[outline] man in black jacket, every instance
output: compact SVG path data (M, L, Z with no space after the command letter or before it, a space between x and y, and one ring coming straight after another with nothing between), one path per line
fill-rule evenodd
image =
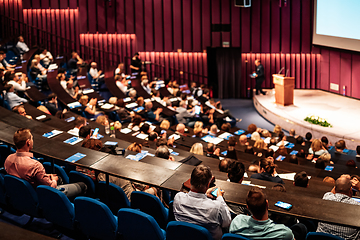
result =
M265 78L264 75L264 68L259 59L256 59L255 61L256 69L256 73L255 78L256 82L255 86L256 90L256 95L260 94L259 93L259 91L264 95L267 93L263 91L261 86Z

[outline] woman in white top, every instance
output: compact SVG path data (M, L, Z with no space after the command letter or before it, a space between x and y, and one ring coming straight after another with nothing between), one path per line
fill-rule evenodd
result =
M125 94L126 94L128 89L127 88L127 82L126 78L124 78L119 75L115 76L115 78L116 84L121 91Z
M309 154L313 154L317 156L320 156L324 153L328 153L328 152L324 147L322 143L319 139L314 139L312 142L311 147L309 149Z

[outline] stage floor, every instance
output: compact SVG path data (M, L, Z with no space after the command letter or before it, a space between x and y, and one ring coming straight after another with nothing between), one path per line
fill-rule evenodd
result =
M266 95L254 95L253 100L254 105L258 112L266 119L274 124L278 124L284 129L288 131L292 128L299 134L303 136L308 132L312 133L314 138L320 138L326 135L333 144L338 140L343 139L346 141L347 148L354 149L360 144L360 100L350 98L320 90L294 90L294 105L284 107L279 105L275 104L275 99L274 90L268 90ZM314 115L327 120L332 125L331 129L308 123L303 119L309 115Z

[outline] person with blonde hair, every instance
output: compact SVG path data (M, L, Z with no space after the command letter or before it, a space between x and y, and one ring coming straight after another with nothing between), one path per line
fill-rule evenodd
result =
M170 122L167 120L165 119L161 122L160 127L162 130L168 130L170 127Z
M84 95L80 97L79 102L83 106L85 107L84 111L87 118L95 118L95 120L98 116L103 115L101 112L97 112L96 109L97 99L95 98L93 98L89 100L89 97L86 95Z
M141 153L142 147L142 145L136 142L135 142L131 144L127 147L127 150L139 153Z
M217 125L215 124L213 124L210 128L209 134L213 136L216 136L219 130L218 129Z
M282 130L282 129L279 125L275 125L274 129L273 130L274 134L278 135Z
M260 136L261 135L257 132L253 132L251 135L251 140L256 141L260 139L261 139Z
M254 148L263 149L267 149L267 145L264 141L263 139L259 139L257 140L256 140L254 144Z
M204 155L203 149L203 145L200 143L194 143L191 148L190 151L192 153L200 155Z
M119 121L115 121L117 122L114 122L114 129L117 130L121 130L122 126L122 125Z
M200 121L196 121L194 127L194 135L196 135L196 137L201 137L204 135L202 134L207 134L208 130L207 128L205 129L203 129L203 122Z
M311 147L309 149L309 154L313 154L317 156L320 156L325 153L329 153L328 152L325 148L322 143L319 139L314 139L311 144Z
M104 115L101 115L103 116L99 116L96 120L96 123L98 123L102 125L102 126L106 126L109 125L108 117Z

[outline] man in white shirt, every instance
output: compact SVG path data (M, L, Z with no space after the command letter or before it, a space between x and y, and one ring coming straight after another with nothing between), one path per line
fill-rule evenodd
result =
M96 62L92 62L91 65L91 69L90 67L89 73L94 80L97 81L102 81L103 77L101 76L102 72L102 71L97 69L97 64Z
M69 130L67 133L71 134L75 136L79 137L79 131L81 127L86 126L87 122L85 118L80 116L76 118L74 122L75 123L75 127L74 128Z
M175 195L173 206L174 214L176 221L184 221L202 226L209 230L214 240L220 240L223 234L222 229L230 226L231 218L229 210L223 198L224 191L217 187L216 196L216 197L210 193L215 190L216 187L210 188L209 187L212 177L211 171L209 167L202 165L198 165L192 172L190 181L191 185L191 189L189 193L180 192Z
M40 59L43 63L44 67L46 67L47 68L53 60L53 58L52 54L48 51L46 50L48 49L43 49L40 55Z
M19 35L18 40L16 47L19 51L21 55L22 55L27 52L29 51L29 47L27 45L24 41L24 39L21 35L20 37Z

